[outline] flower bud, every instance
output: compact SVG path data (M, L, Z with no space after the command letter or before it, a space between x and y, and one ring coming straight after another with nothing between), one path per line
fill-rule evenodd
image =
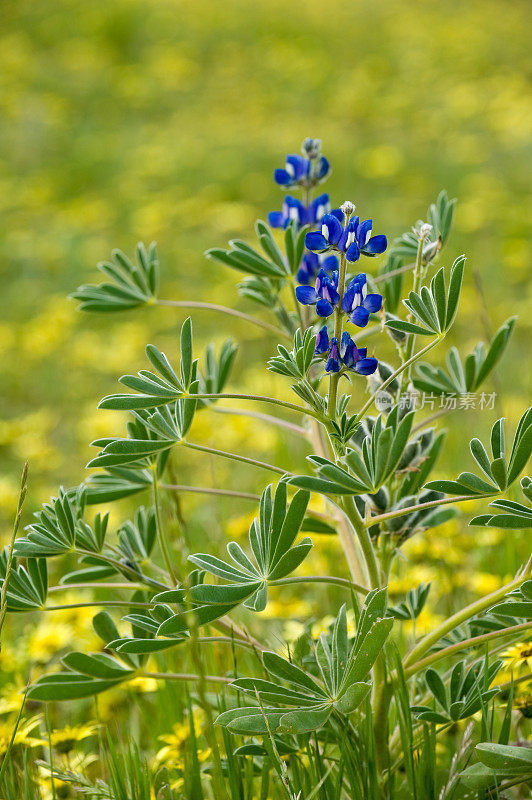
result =
M422 249L422 260L424 264L428 264L429 262L433 260L436 255L442 247L442 240L440 235L438 238L432 242L427 242Z
M356 207L355 204L350 201L346 201L339 207L344 214L347 220L351 217L354 212Z
M302 144L301 151L305 155L310 159L315 159L319 157L321 150L321 139L314 139L309 137L304 140Z

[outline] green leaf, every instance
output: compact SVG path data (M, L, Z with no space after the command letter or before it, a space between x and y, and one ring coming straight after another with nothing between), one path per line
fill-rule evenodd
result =
M371 685L367 683L362 682L360 683L352 683L335 703L335 708L343 714L348 715L358 708L368 695L371 689Z
M322 728L332 713L332 706L329 704L308 709L297 709L284 714L279 721L277 731L286 734L292 733L297 734L301 734L313 731Z
M28 698L41 701L59 701L79 699L93 696L120 684L119 680L100 680L84 675L72 673L59 673L42 676L30 688L27 694Z
M107 680L123 679L133 672L115 659L105 654L87 654L80 652L71 652L61 659L62 663L71 671L92 677Z
M184 387L188 388L190 384L192 373L193 343L192 345L192 322L189 316L184 322L181 329L180 340L180 356L181 354L180 371L181 381Z
M532 771L532 750L526 747L521 747L492 743L481 743L476 746L475 750L480 761L486 766L493 770L500 771L498 770L518 769L527 773Z
M435 331L426 328L414 323L400 320L388 320L385 324L386 327L405 333L410 333L416 335L431 336L435 336Z
M465 264L465 255L460 255L453 264L451 271L447 303L447 308L445 324L445 330L449 329L453 323L456 315L461 289Z

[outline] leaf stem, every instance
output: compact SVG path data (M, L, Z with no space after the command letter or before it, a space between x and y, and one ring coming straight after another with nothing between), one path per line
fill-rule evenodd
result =
M26 495L27 488L28 463L26 460L22 472L17 507L14 520L11 539L9 543L5 577L2 586L0 594L0 652L1 650L1 633L7 612L7 593L9 580L12 568L14 545L20 522L24 500Z
M321 420L321 415L315 410L289 402L270 397L257 395L252 395L237 393L195 393L191 394L184 392L179 394L178 399L196 399L200 400L205 399L219 400L228 399L235 399L249 401L263 402L279 406Z
M423 243L424 239L420 235L418 242L418 246L415 265L414 264L413 286L413 290L416 294L419 293L421 278L421 267ZM415 344L415 335L411 333L406 344L406 352L407 362L413 355ZM411 367L413 362L411 362L408 367L407 379L410 380L411 374ZM407 318L410 322L412 315L410 312Z
M332 576L293 576L287 578L275 579L267 582L271 586L280 586L304 583L318 583L329 584L352 590L364 595L368 594L369 589L357 583L344 578Z
M251 500L256 502L260 501L260 496L255 494L223 489L184 485L160 483L160 488L168 491L185 492L233 497Z
M389 512L373 517L369 517L365 524L367 527L422 510L434 507L455 503L468 501L489 498L501 492L495 491L493 493L478 495L467 495L451 497L430 501Z
M221 676L217 676L205 675L200 677L199 675L192 673L171 673L149 672L140 673L141 677L153 678L157 680L188 681L197 682L201 680L207 682L229 684L234 679Z
M353 527L357 536L364 558L371 588L378 588L380 585L380 571L372 541L363 519L360 514L351 496L345 496L342 501L342 507Z
M377 395L387 387L391 383L406 369L417 360L430 350L441 342L445 337L445 333L439 333L434 339L434 340L413 355L398 368L395 372L391 374L387 380L383 382L377 391L373 393L357 415L357 421L360 421L373 404Z
M254 459L201 445L200 445L183 440L179 443L185 447L201 452L208 453L233 460L259 467L281 475L292 475L295 474L276 466Z
M169 544L167 540L162 521L160 511L157 468L156 461L152 467L153 479L152 483L157 533L160 546L167 571L174 585L178 584L178 577L175 572L172 561Z
M286 429L298 435L306 437L307 431L302 427L283 419L259 412L255 412L251 410L243 409L223 408L215 406L211 409L217 413L221 413L241 416L245 416L260 420Z
M532 621L530 621L507 628L487 633L467 639L440 650L413 664L405 670L405 677L407 678L436 662L463 650L470 648L495 639L514 635L523 632L532 628Z
M272 324L232 308L207 302L193 301L177 301L158 299L153 303L156 305L180 308L193 308L213 311L236 317L256 326L282 337L291 340L291 336L285 331Z
M476 601L462 609L447 619L433 630L422 638L403 660L403 667L409 667L413 664L444 636L459 625L503 599L510 592L520 587L530 575L530 561L524 569L515 579L498 590Z

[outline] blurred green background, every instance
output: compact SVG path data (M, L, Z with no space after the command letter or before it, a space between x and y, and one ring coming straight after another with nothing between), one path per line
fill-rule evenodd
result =
M321 137L334 173L327 185L336 206L348 197L390 240L417 221L443 186L459 200L455 230L443 263L466 251L469 269L460 320L453 338L464 354L483 334L479 297L474 287L473 269L479 270L494 329L510 314L520 314L519 325L499 373L505 413L515 422L529 397L531 315L528 187L531 131L529 6L528 2L430 0L406 3L399 0L292 0L211 0L209 4L178 0L20 0L1 4L0 87L1 322L0 519L12 518L23 459L30 460L30 512L62 483L69 486L83 479L91 438L123 431L116 414L96 411L97 400L116 389L116 377L146 365L142 346L150 340L172 353L177 327L185 315L172 309L148 310L107 317L78 314L66 295L81 283L96 280L95 264L117 246L131 254L138 239L158 241L163 274L162 298L208 299L255 312L234 290L235 274L203 258L203 251L232 237L250 237L254 219L280 206L282 195L272 181L273 169L308 136ZM201 343L232 334L241 344L235 383L270 393L287 391L283 381L264 373L262 365L276 345L245 324L197 312L193 321ZM244 423L227 427L214 441L230 450L245 442L252 455L268 453L282 465L292 444ZM457 454L466 434L486 431L496 412L460 412L445 463L450 470L462 467ZM195 459L190 469L203 470L202 481L215 483L212 469ZM245 476L246 487L260 489L265 475ZM206 422L197 435L212 436ZM203 482L199 479L184 474L183 483Z

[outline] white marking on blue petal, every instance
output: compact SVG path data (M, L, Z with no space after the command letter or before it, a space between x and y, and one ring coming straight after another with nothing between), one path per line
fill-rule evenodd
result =
M286 172L293 178L295 177L295 172L294 167L290 162L286 162L285 167Z
M327 225L325 224L323 224L321 228L321 232L324 237L328 240L329 240L329 230Z

